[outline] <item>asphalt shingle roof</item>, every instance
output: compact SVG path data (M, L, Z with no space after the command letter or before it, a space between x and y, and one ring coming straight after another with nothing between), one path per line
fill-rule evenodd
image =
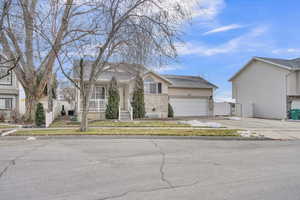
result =
M285 66L296 70L299 69L300 69L300 58L292 59L284 59L272 58L260 57L256 57L259 59L265 60L273 63Z
M110 81L113 76L117 78L117 80L121 81L125 81L130 80L135 77L137 72L141 72L145 74L146 73L151 71L141 65L130 64L124 63L109 63L110 67L111 67L110 71L106 71L102 73L101 74L98 78L98 80ZM169 75L165 75L157 74L160 76L165 79L166 79L172 83L169 87L186 88L216 88L218 87L199 76L191 76ZM84 69L84 79L86 80L88 79L91 72L91 62L85 62L84 64L85 68ZM73 76L75 79L79 79L79 61L75 61L74 64L75 68L74 66ZM114 65L116 69L115 71L114 69Z
M171 75L161 75L163 76L172 82L172 85L169 87L187 88L216 88L218 87L211 83L199 76L189 76Z
M122 63L109 63L110 67L110 71L104 71L98 78L98 80L110 80L113 76L117 78L117 80L123 81L128 80L129 80L135 77L138 72L143 72L148 70L144 67L145 66L132 64ZM85 62L84 65L84 79L87 80L89 79L91 71L91 62ZM74 67L73 76L75 79L79 79L79 62L75 60ZM123 71L118 71L121 69ZM113 69L115 68L116 70Z

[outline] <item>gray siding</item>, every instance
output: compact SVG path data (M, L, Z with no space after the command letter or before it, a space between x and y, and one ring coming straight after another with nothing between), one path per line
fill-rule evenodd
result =
M270 118L282 119L286 117L286 97L287 91L286 86L288 70L282 69L272 65L258 61L253 61L236 77L232 81L233 98L235 98L238 103L242 104L242 112L244 117L251 117L249 113L249 108L252 103L254 106L253 113L253 117Z

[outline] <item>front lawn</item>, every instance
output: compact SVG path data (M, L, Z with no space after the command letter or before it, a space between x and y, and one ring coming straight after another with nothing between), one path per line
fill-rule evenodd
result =
M63 135L150 135L173 136L241 136L238 134L238 130L232 129L123 129L113 128L111 129L91 129L86 132L81 132L77 129L55 129L33 130L20 130L10 135L28 136L32 136Z
M188 124L184 124L173 121L132 121L128 122L110 121L93 121L89 123L90 128L91 127L190 127L192 126ZM80 122L57 121L56 121L51 124L52 129L53 128L64 127L78 127L80 126Z
M17 128L17 126L12 125L8 125L4 124L6 125L1 124L0 127L0 129L4 129Z

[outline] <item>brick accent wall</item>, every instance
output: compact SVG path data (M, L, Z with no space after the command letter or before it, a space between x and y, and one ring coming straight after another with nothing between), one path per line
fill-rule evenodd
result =
M145 94L144 98L145 100L145 104L146 116L150 118L167 118L168 116L168 95L166 94Z

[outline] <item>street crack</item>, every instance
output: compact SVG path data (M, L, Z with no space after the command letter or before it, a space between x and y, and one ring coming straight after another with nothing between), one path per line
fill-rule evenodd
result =
M161 181L166 183L170 188L173 188L174 187L172 183L165 177L164 166L165 168L166 159L166 155L164 151L162 149L156 142L152 141L151 141L157 149L158 149L161 156L160 172L160 177Z
M32 152L47 145L49 143L47 143L42 145L36 146L33 148L27 151L26 151L22 154L18 156L17 156L13 159L9 161L7 166L0 172L0 180L6 172L13 166L16 165L17 160L22 158L26 156Z
M183 188L190 187L197 185L199 182L199 180L193 182L188 184L184 184L176 185L172 184L165 176L165 172L166 156L165 152L162 149L156 142L152 141L151 141L158 150L158 151L161 156L161 162L159 170L160 172L160 180L165 183L166 183L166 186L157 187L146 189L135 189L126 191L122 193L104 197L96 200L107 200L119 198L123 197L131 193L144 193L160 191L165 190L171 190Z
M148 189L132 190L126 191L122 193L105 197L96 200L106 200L120 198L125 196L131 193L144 193L160 191L165 190L177 189L182 188L191 187L196 185L200 182L199 181L195 181L195 182L189 184L175 185L171 187L169 186L165 186L152 188Z

